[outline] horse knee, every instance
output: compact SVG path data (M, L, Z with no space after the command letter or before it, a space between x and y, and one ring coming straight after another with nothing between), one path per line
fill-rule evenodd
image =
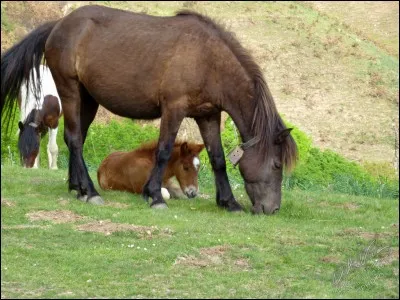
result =
M168 149L162 149L157 152L157 157L156 155L157 161L160 165L161 164L168 162L168 161L170 157L170 152L172 152Z
M211 163L215 171L216 170L221 171L226 170L226 165L225 158L221 155L216 156L212 157Z
M73 134L69 131L65 130L64 139L65 142L69 148L72 147L81 147L82 145L82 141L78 134Z
M56 144L54 145L49 144L47 149L48 149L49 152L53 155L58 154L58 146Z

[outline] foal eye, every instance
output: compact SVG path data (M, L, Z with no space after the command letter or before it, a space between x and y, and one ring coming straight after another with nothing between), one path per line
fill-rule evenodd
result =
M278 162L274 162L274 169L280 169L281 168L282 164Z

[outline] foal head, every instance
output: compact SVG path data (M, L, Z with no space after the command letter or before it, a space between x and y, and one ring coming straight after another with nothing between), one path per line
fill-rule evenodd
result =
M174 172L177 179L180 185L181 189L187 196L187 197L192 198L196 196L198 191L198 174L200 167L200 160L198 156L199 154L204 148L204 144L192 144L185 142L181 144L179 152L179 159L175 162L174 167Z
M34 120L39 110L33 109L26 119L24 123L20 121L18 124L20 130L19 134L18 143L18 148L20 153L21 163L23 167L28 168L32 168L34 164L36 158L39 152L40 140L40 128L38 123Z

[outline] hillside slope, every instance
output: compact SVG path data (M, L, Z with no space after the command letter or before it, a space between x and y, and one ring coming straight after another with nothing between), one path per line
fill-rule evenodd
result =
M191 1L157 2L93 1L93 3L155 15L173 15L177 9L188 8L209 15L235 33L240 42L249 49L263 71L281 114L311 136L316 146L331 149L353 160L389 163L393 162L395 138L399 132L394 125L398 123L398 28L399 2L232 2L201 2ZM82 5L91 4L85 1L75 2L64 1L42 2L14 2L2 1L1 6L2 24L1 29L2 33L1 50L6 49L39 24L50 19L55 19ZM197 138L199 133L192 121L187 121L179 134ZM106 121L115 116L100 109L96 122Z

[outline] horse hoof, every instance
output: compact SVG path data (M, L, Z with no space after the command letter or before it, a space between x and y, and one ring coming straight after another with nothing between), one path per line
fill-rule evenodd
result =
M87 202L94 205L104 205L104 200L99 196L94 196L90 198L89 199Z
M83 202L87 202L87 195L85 195L77 197L78 199L79 200Z
M150 208L155 209L168 209L168 206L164 203L158 203L150 206L152 207Z

